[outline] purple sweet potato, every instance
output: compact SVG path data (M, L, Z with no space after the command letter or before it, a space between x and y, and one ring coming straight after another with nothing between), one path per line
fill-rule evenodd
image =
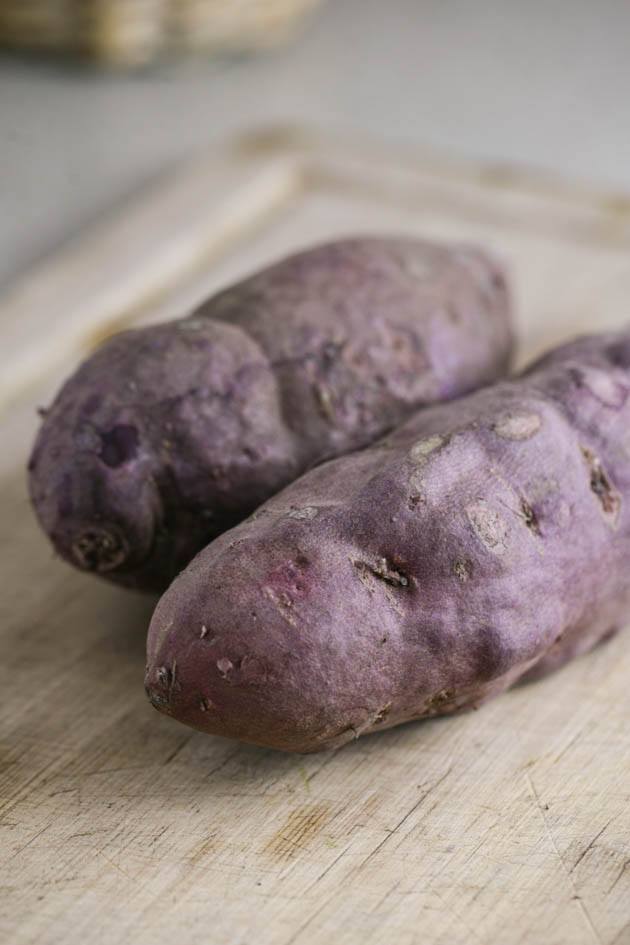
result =
M542 675L595 646L624 623L630 611L630 332L583 339L556 350L516 380L503 382L458 401L421 411L376 445L313 469L266 503L252 517L205 548L162 596L149 630L146 690L156 708L198 729L280 749L306 752L338 746L360 735L417 719L476 706L523 678Z
M36 514L58 553L76 566L133 587L159 591L214 537L242 520L262 502L314 464L371 443L418 407L454 397L493 380L507 369L512 346L508 293L500 267L480 251L466 246L444 247L412 239L365 238L341 241L300 253L215 296L184 320L119 334L101 347L65 384L43 421L30 461L30 490Z

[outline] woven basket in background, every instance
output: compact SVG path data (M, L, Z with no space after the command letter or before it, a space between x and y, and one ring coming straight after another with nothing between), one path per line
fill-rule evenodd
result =
M302 16L322 0L0 0L0 44L6 47L72 54L114 65L139 65L150 61L164 53L195 50L224 51L246 51L282 43L289 38Z

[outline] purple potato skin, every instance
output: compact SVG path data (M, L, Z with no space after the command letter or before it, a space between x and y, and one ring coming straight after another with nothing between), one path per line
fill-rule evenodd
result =
M204 548L159 601L148 635L147 693L156 708L199 730L288 751L307 752L335 748L361 735L413 720L475 707L520 680L543 675L596 646L628 618L630 599L630 332L581 339L551 353L519 378L497 384L461 400L421 411L374 446L315 468L267 502L251 518Z
M161 592L200 549L314 464L370 444L420 406L451 398L494 380L507 371L513 344L509 300L504 275L495 261L468 245L447 247L407 238L355 238L328 244L294 255L210 299L186 319L120 334L105 343L64 385L42 423L29 463L31 499L40 522L61 557L78 567L133 588Z

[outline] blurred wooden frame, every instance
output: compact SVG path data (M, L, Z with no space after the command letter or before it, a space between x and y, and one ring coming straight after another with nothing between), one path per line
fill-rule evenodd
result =
M125 67L143 65L164 54L202 50L213 52L240 52L279 44L289 39L303 16L322 0L166 0L0 0L0 44L12 48L76 56L108 65Z
M499 233L517 230L592 248L593 267L603 255L630 248L630 198L567 183L550 176L510 166L450 161L412 147L404 148L296 128L273 128L250 134L165 174L159 181L14 281L0 299L0 407L64 362L87 354L102 338L143 318L160 299L213 265L224 254L311 195L381 201L389 207L432 214L472 223L483 222ZM630 297L630 257L622 287L615 285L617 296ZM343 230L344 212L340 205L338 226ZM581 319L592 328L593 317ZM607 321L619 322L617 313Z

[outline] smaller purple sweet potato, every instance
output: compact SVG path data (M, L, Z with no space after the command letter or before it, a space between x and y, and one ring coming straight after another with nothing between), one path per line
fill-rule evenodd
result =
M365 238L335 242L291 257L210 299L186 319L117 335L102 346L65 384L44 420L30 460L30 491L36 514L58 553L74 565L132 587L161 591L197 551L315 463L367 445L420 406L451 398L491 381L507 370L512 344L508 296L503 275L496 263L472 247L441 247L415 239Z
M376 445L313 469L260 508L250 519L207 546L174 582L158 604L149 632L146 686L156 708L197 729L280 749L307 752L338 746L361 735L417 719L476 706L520 680L549 672L604 640L629 618L630 603L630 332L582 339L553 352L515 381L501 383L453 403L423 410Z

